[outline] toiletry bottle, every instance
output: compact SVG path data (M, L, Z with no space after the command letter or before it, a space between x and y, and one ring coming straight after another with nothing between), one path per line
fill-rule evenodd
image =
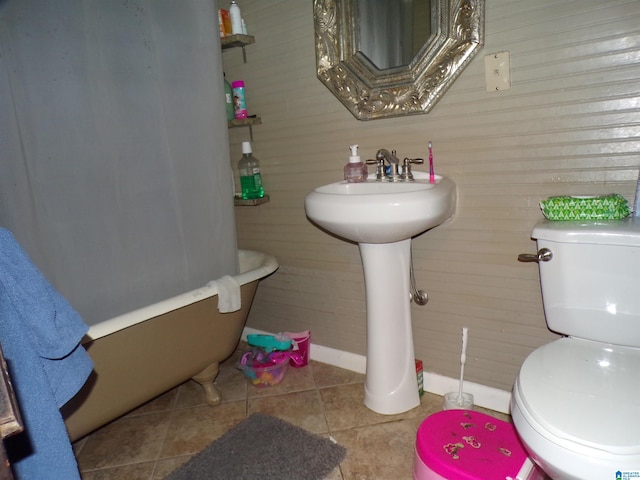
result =
M344 179L349 183L366 182L368 175L368 170L366 164L363 163L357 151L359 145L350 145L351 155L349 158L349 162L344 168Z
M240 9L235 0L231 2L229 9L229 14L231 21L232 30L232 34L242 34L242 20L241 13Z
M265 193L262 184L259 160L252 155L251 142L242 142L242 151L243 155L238 164L239 176L240 174L241 194L243 199L255 199L264 197Z
M235 117L233 102L233 94L231 84L227 81L225 75L224 83L225 97L226 111L227 121L232 121Z
M247 118L247 113L245 97L245 89L244 82L241 80L232 82L234 115L236 119L242 119Z

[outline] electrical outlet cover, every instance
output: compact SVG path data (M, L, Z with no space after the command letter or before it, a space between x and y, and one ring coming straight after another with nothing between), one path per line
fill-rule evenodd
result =
M492 92L501 91L510 89L510 65L509 52L500 52L484 56L485 68L486 92Z

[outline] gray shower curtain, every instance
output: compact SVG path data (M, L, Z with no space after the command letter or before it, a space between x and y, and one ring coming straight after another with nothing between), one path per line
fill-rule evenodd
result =
M32 259L90 325L202 285L208 281L237 271L231 171L223 96L223 80L217 22L217 2L209 0L0 0L0 225L12 231Z

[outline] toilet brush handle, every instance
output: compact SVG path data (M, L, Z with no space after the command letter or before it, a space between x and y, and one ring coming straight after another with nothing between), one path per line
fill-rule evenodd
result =
M468 328L464 327L462 330L462 345L461 362L463 366L466 361L466 354L468 339Z
M462 402L463 384L464 371L464 367L466 360L466 351L468 339L468 328L464 327L462 330L462 346L461 361L460 376L458 398L458 402L461 406Z

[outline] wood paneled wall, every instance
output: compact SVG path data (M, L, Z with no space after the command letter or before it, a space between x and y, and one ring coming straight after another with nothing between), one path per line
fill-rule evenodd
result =
M350 144L357 143L364 158L371 158L379 148L396 149L401 157L427 157L427 141L433 141L436 172L451 177L458 185L459 207L454 220L413 240L413 254L417 283L431 295L425 307L412 306L416 356L424 361L425 370L456 378L458 374L462 326L470 328L466 379L509 391L520 366L529 351L557 337L546 329L536 265L516 262L517 254L536 250L529 233L541 214L537 203L550 195L620 193L633 203L640 160L640 3L635 0L538 0L534 1L487 0L485 46L430 114L365 122L357 121L315 77L314 37L311 0L241 0L239 4L250 33L256 36L256 44L246 47L248 62L244 65L239 49L222 54L228 80L244 79L249 112L262 116L263 124L253 128L255 156L261 160L264 184L272 202L259 207L236 207L239 246L273 253L282 265L277 273L261 283L249 320L249 326L272 332L311 329L313 343L360 354L366 354L365 300L361 262L357 246L332 237L312 225L305 217L303 199L313 187L341 179ZM505 92L485 92L483 56L502 51L510 52L512 87ZM249 129L230 130L231 155L234 162L241 157L241 142L249 139Z

